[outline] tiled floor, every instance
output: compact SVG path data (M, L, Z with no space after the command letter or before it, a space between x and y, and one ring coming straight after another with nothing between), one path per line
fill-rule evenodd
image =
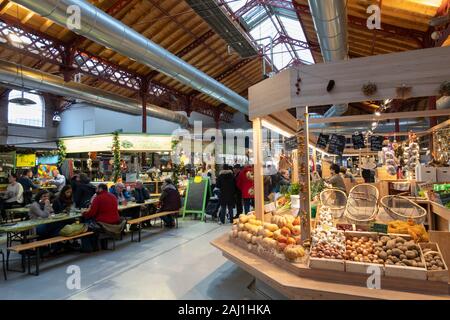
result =
M225 259L218 250L208 243L228 230L229 226L222 227L212 222L206 223L195 221L182 221L179 229L165 230L154 228L144 234L142 243L130 243L128 237L117 243L116 251L103 251L92 254L67 254L46 260L42 263L40 276L37 277L15 272L8 272L9 278L6 282L0 277L0 299L237 299L259 299L263 297L247 288L253 279L250 275ZM66 272L69 265L79 266L81 273L81 288L70 290L66 284L69 276Z

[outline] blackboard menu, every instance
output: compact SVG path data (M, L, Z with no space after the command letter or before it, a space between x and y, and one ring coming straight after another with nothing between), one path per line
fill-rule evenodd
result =
M345 136L333 134L330 139L328 148L328 152L332 154L338 155L342 155L345 148L346 140Z
M355 134L353 135L352 136L352 140L354 147L354 149L361 149L365 148L364 137L362 134Z
M318 148L325 149L328 143L330 137L328 136L330 135L320 134L318 138L316 146L317 146Z
M294 137L288 138L284 140L284 147L285 151L291 151L297 149L298 149L298 145L297 138L295 135Z
M204 214L206 202L210 187L209 184L209 178L196 177L189 179L187 188L185 201L184 208L184 213L200 213Z
M382 149L384 138L383 136L372 136L370 137L371 151L381 151Z

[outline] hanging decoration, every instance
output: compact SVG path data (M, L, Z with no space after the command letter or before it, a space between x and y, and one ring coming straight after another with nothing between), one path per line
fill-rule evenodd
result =
M57 162L58 167L62 167L61 166L65 160L67 155L67 150L65 144L63 140L58 140L57 145L57 150L58 160L58 164Z
M118 182L119 178L121 175L121 171L120 150L120 144L119 133L120 132L116 131L113 134L113 142L112 146L113 160L113 182L116 183Z
M410 179L414 179L415 177L415 169L416 167L419 163L420 158L419 149L419 145L417 142L417 136L413 132L409 132L409 144L404 149L404 158L406 162L406 168L407 178Z
M374 83L368 82L368 83L363 85L362 87L362 91L366 96L370 96L374 95L377 91L377 85Z

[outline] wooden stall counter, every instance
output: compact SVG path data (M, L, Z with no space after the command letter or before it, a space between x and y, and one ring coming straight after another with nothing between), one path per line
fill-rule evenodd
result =
M440 299L450 300L449 287L446 283L441 284L442 293L438 294L427 294L401 291L386 289L370 289L366 287L342 283L337 283L320 280L321 271L310 269L306 266L296 274L291 270L287 270L280 266L270 262L236 245L230 241L226 233L210 243L222 252L223 256L236 264L259 280L263 282L290 299L313 300L338 299L376 299L399 300L431 300ZM310 273L315 275L311 277L298 276L304 274ZM366 275L354 275L353 279L360 278ZM415 280L405 280L411 283Z

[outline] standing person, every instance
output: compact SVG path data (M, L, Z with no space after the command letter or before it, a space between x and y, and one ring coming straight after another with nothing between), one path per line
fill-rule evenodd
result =
M240 190L237 186L237 182L239 174L241 170L241 168L240 164L235 164L233 168L234 177L235 181L235 200L236 212L236 216L239 216L243 211L242 194Z
M40 187L36 185L35 185L32 180L33 174L31 170L27 169L23 171L22 176L16 181L22 185L23 189L24 204L30 204L32 201L32 190L38 189Z
M75 190L72 186L72 190L75 206L77 208L85 208L89 207L91 199L96 193L96 187L91 184L89 177L86 174L82 173L77 177L76 186Z
M329 178L327 182L331 184L333 188L336 188L346 192L346 189L345 184L343 178L340 174L340 166L336 164L332 164L331 167L330 166L332 176Z
M159 206L158 212L172 211L178 211L181 207L181 198L178 190L173 183L171 179L167 177L164 182L161 188L161 194L159 199L160 203L160 208ZM165 226L171 228L175 226L175 223L172 215L166 216L160 218L165 222Z
M254 187L253 170L253 166L247 164L239 174L237 181L237 186L241 191L244 204L244 212L247 214L250 210L250 206L254 207Z
M229 165L225 164L222 171L220 171L217 181L216 187L220 189L220 193L219 200L220 207L219 220L220 218L219 224L224 224L227 210L228 208L228 215L231 224L233 221L233 211L235 203L235 183L233 171Z
M210 164L208 164L207 169L207 177L209 177L211 185L211 189L213 190L216 184L216 178L215 171Z
M56 186L57 188L57 192L60 192L65 185L66 183L66 178L62 175L60 173L58 169L53 169L52 172L53 179L49 180L48 179L48 183Z
M78 171L74 171L74 175L70 178L70 185L72 188L73 193L75 194L77 186L79 185L80 181L80 171L76 170Z
M52 205L53 210L55 214L58 214L64 212L70 212L71 209L73 205L73 193L71 185L67 185L62 188L62 189L58 196L54 201Z

